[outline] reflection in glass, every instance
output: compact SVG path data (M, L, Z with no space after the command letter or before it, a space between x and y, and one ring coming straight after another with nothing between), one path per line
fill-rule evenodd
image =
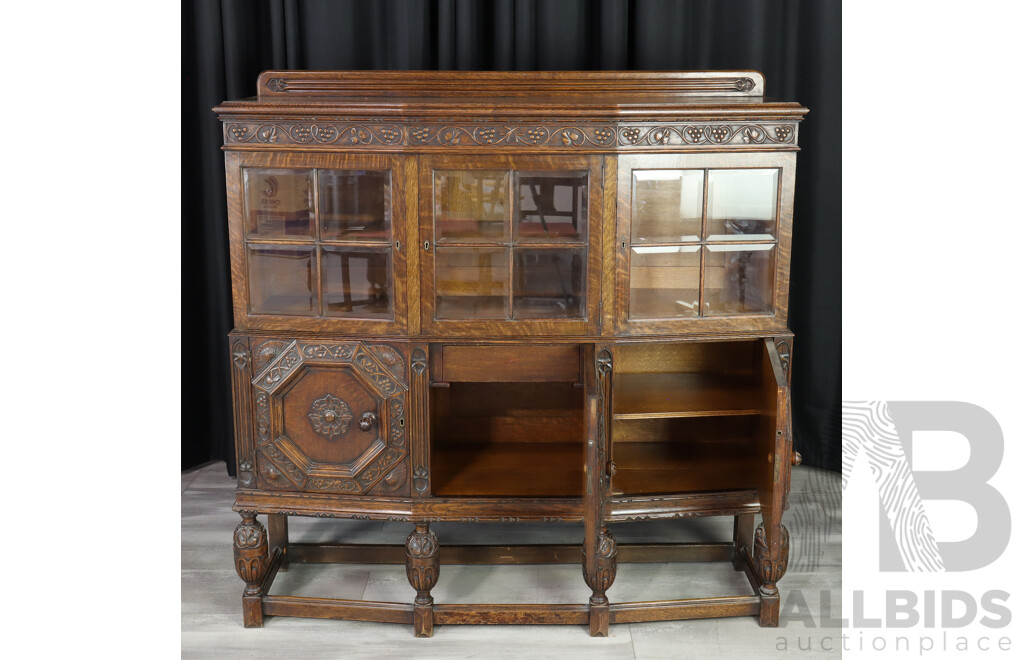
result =
M390 173L386 171L338 170L320 170L318 174L321 240L355 239L364 241L375 240L388 243L391 219L390 196Z
M508 248L474 247L437 247L435 257L435 271L436 319L508 319L509 265Z
M515 240L523 242L585 242L587 226L587 173L516 173L516 187L518 194L518 216L515 228Z
M321 269L323 284L323 312L325 316L341 316L354 318L385 319L393 318L391 289L390 248L352 247L328 246L322 248Z
M742 240L772 240L775 231L778 178L778 169L747 169L743 170L710 170L708 184L707 218L707 241Z
M635 319L646 319L692 317L699 316L700 262L700 245L682 246L640 246L632 248L630 274L629 317Z
M771 312L774 276L773 262L774 244L755 244L751 245L706 245L704 285L704 315L727 315Z
M474 241L504 241L508 239L509 212L509 171L441 171L434 171L434 208L435 242Z
M267 169L245 168L243 172L247 203L247 231L249 236L257 238L312 238L314 234L313 217L312 170Z
M513 319L551 319L584 318L584 281L586 250L582 248L561 249L539 248L535 249L516 249L514 255Z
M255 314L312 315L315 311L315 279L312 246L258 245L250 245L248 253L250 311Z
M701 234L704 186L704 170L634 170L634 205L631 230L633 243L656 242L680 242L699 241Z

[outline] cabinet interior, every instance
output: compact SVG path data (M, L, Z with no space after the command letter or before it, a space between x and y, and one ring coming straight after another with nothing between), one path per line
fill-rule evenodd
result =
M765 432L769 409L762 375L763 341L753 341L623 345L618 348L615 360L611 436L615 473L612 479L612 495L707 492L757 488L756 442Z
M432 486L434 496L580 497L583 490L583 468L585 459L584 389L576 382L501 382L501 366L489 375L493 382L452 382L430 389L431 433L430 437ZM568 353L565 365L550 365L554 371L579 372L578 356ZM505 366L509 380L516 377L517 366Z

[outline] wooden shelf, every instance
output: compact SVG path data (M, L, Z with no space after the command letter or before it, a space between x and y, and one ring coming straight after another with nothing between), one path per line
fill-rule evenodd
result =
M613 416L614 420L647 419L661 417L690 417L761 414L760 403L761 391L757 382L752 376L697 373L658 373L630 374L615 374L613 384Z
M755 489L757 472L751 444L744 440L718 440L705 442L639 442L617 443L613 448L613 459L616 465L616 473L612 479L612 495L631 495L730 491Z
M539 497L581 497L583 493L584 444L582 440L574 443L552 442L519 442L461 443L436 447L431 460L432 491L435 496L447 497L476 496Z

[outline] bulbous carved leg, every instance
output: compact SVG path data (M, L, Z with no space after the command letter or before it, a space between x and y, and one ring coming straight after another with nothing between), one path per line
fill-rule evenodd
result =
M588 570L588 564L585 548L583 555L583 569L584 579L593 592L589 600L590 610L590 636L607 636L609 625L609 602L605 592L614 582L617 571L617 547L614 537L606 528L602 528L599 534L597 554L593 572Z
M762 522L756 529L753 540L752 561L755 574L760 583L760 593L762 605L759 621L762 626L773 627L778 625L779 613L779 594L776 583L784 576L788 565L789 551L789 532L780 522L774 530L770 525L767 529Z
M263 595L261 587L261 582L269 563L267 532L263 525L257 520L255 511L241 511L242 522L236 527L234 534L234 559L237 573L247 583L243 595L243 614L245 627L261 627L263 622L261 600Z
M433 632L433 599L429 591L436 585L439 575L439 542L427 524L417 524L414 531L409 535L406 542L407 556L406 566L408 580L417 593L414 603L414 632L417 637L431 637Z

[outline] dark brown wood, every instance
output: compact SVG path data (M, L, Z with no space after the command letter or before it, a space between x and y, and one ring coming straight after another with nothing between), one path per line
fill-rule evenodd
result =
M754 514L750 513L734 516L734 528L733 539L734 553L732 559L735 570L743 570L745 559L745 555L749 554L750 550L753 546L754 518Z
M552 604L513 605L495 604L457 604L435 605L434 610L435 623L474 624L586 624L589 618L588 607L584 605L554 603Z
M430 636L436 623L587 623L592 635L606 635L612 623L756 614L761 625L778 625L780 598L777 585L788 563L788 533L782 522L793 464L789 382L793 335L786 329L796 154L802 105L766 99L762 74L754 72L264 72L257 98L226 102L215 109L223 123L234 324L229 340L237 461L235 564L243 582L243 623L259 627L267 614L407 623L417 636ZM576 563L592 593L587 604L435 605L431 594L441 564ZM758 595L639 603L609 603L618 561L730 561L747 576ZM291 562L404 563L416 596L410 605L267 595L275 576ZM580 545L440 547L428 524L435 521L584 522ZM287 516L395 521L416 525L405 546L288 544ZM733 542L709 544L615 544L614 522L712 515L735 516ZM764 192L758 214L711 205L713 172L741 169L776 170L774 226ZM637 171L700 170L703 177L699 229L677 225L684 194L660 183L633 190ZM631 272L634 254L672 253L700 255L661 261L649 256Z
M436 537L426 524L417 524L414 531L409 535L406 544L406 563L407 575L410 583L417 593L414 603L414 632L417 637L430 637L433 633L433 599L429 592L436 583L439 576L439 545Z
M446 545L440 559L441 565L482 565L574 564L580 561L580 545L543 544L539 545ZM400 564L407 562L405 545L365 544L298 544L289 544L288 555L292 562L319 563ZM617 558L619 563L690 562L727 561L733 558L733 543L658 543L654 544L619 544Z
M229 338L233 366L231 370L235 441L237 483L240 488L252 487L255 483L255 461L253 435L252 404L252 391L248 384L252 377L253 360L248 337L232 334Z
M287 571L287 555L286 551L288 546L288 520L287 516L279 514L268 514L267 520L268 546L272 555L278 548L282 554L282 559L278 570Z
M733 596L723 597L627 603L618 603L610 605L610 623L631 623L653 621L678 620L732 616L756 615L761 607L760 599L756 596Z
M341 619L350 620L409 624L413 623L413 606L408 604L354 600L284 596L265 596L262 601L263 614L271 616L287 616L311 618Z
M649 94L707 97L721 96L742 97L762 96L764 92L764 75L757 71L627 72L597 72L565 71L520 73L470 71L460 72L409 71L264 71L258 79L258 93L261 100L295 97L368 98L418 97L432 99L445 96L468 98L480 97L499 98L529 97L541 94L566 95L575 97L605 94L625 94L634 100L636 95Z
M246 585L243 595L243 611L245 627L261 627L263 623L262 614L259 608L260 598L263 594L262 586L264 577L269 565L267 537L266 529L256 518L256 512L251 510L241 511L242 520L234 531L234 560L237 573L245 581Z
M442 347L443 374L447 382L560 382L580 382L580 355L578 345L484 345L478 346L456 345L446 345Z

